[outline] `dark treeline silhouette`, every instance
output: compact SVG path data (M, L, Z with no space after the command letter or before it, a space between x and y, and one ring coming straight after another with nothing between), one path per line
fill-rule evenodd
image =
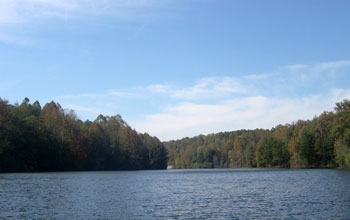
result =
M165 144L169 153L169 160L168 164L176 168L198 168L229 167L289 167L293 168L320 167L350 167L350 100L344 100L343 102L337 103L334 112L325 112L311 120L304 121L300 120L292 124L280 125L270 130L257 129L255 130L241 130L237 131L212 134L206 136L202 135L191 138L186 138L179 140L166 142Z
M130 128L126 122L118 115L110 117L99 115L95 121L84 121L79 120L73 111L63 110L59 104L54 102L49 102L42 109L39 102L30 103L28 97L20 104L10 105L7 100L0 99L0 172L20 172L43 171L71 171L94 170L127 170L150 169L165 169L167 165L167 152L164 146L158 139L147 134L140 134Z

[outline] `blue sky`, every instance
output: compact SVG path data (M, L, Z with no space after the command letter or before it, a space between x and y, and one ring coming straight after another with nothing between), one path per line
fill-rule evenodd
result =
M335 103L350 97L350 12L350 1L331 1L287 1L179 0L0 0L0 97L7 99L12 103L22 101L26 96L32 101L39 100L42 105L52 100L59 102L64 108L73 109L82 120L94 120L100 113L108 115L120 114L136 130L158 136L162 141L201 134L242 129L269 128L301 119L310 119L326 110L332 110Z

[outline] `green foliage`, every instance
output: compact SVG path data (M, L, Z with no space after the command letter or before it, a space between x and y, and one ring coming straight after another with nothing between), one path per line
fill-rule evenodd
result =
M335 165L334 162L334 138L332 135L332 128L335 116L333 112L324 112L324 113L320 115L317 119L315 127L313 131L314 141L315 139L314 146L315 159L317 162L316 166L320 167L331 167Z
M288 153L286 144L280 140L278 140L272 137L264 137L260 143L262 143L261 144L258 150L257 159L257 165L260 167L289 167L289 153Z
M256 151L259 140L269 131L260 129L257 129L252 131L242 130L231 132L226 132L215 134L211 134L206 136L201 135L191 138L185 138L180 140L165 142L165 145L169 153L169 164L175 168L199 168L230 167L256 167Z
M315 152L314 145L315 141L312 130L313 128L313 124L310 124L310 125L303 129L299 137L298 142L297 148L297 152L304 161L309 165L313 165L317 163L317 161L315 157Z
M45 105L42 109L39 102L30 103L29 99L25 98L23 102L19 105L10 105L7 101L0 99L0 172L56 171L91 170L114 170L147 169L165 169L167 162L167 152L164 146L157 138L144 134L139 134L130 128L125 121L123 121L119 115L111 117L99 115L94 122L87 121L83 122L79 120L73 111L64 110L58 103L52 102Z
M180 140L166 142L165 145L169 153L169 164L175 168L228 167L291 167L295 168L310 167L350 167L350 100L345 100L342 102L336 103L335 112L325 112L311 121L304 121L300 120L295 123L283 125L279 125L270 130L244 130L199 136L191 138L184 138Z
M350 101L348 100L344 100L343 102L339 103L336 104L335 110L337 114L335 120L334 125L332 130L335 142L335 147L334 151L336 155L335 158L337 164L341 167L350 167Z
M349 111L350 109L350 101L347 99L343 100L342 102L338 103L336 103L336 107L335 108L336 113L340 113Z
M350 148L349 144L345 141L341 139L336 143L336 162L342 167L350 167Z
M58 103L50 102L42 108L37 101L31 104L29 99L25 98L21 104L10 105L6 100L0 99L0 172L52 171L69 170L108 170L163 169L168 165L179 168L249 167L350 167L350 100L336 103L335 112L325 112L311 121L304 121L300 120L295 123L277 126L270 130L257 129L253 130L241 130L200 136L162 143L158 139L147 134L139 134L134 130L118 115L112 117L100 115L92 122L79 120L73 111L64 110Z

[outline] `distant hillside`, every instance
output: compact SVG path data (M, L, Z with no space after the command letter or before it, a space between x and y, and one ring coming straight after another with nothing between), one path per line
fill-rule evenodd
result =
M345 99L342 103L337 103L334 112L325 112L311 120L304 121L300 120L295 123L283 125L279 125L270 130L264 130L260 129L252 130L243 130L206 135L202 135L191 138L184 138L180 140L165 142L164 143L169 153L169 160L168 164L175 168L192 168L233 167L289 167L294 168L317 167L350 167L350 101Z
M73 111L66 111L57 103L53 102L47 103L42 109L39 102L30 103L28 97L20 104L11 105L7 101L0 99L0 172L21 172L44 171L71 171L94 170L127 170L150 169L165 169L167 165L167 152L164 146L156 137L152 137L147 134L140 134L130 128L128 124L118 115L110 117L99 115L95 121L84 121L79 120Z

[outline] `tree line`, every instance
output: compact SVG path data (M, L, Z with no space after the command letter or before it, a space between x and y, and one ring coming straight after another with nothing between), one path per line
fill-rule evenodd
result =
M207 135L200 135L195 137L161 143L158 139L147 134L141 134L132 129L119 115L109 117L100 115L93 121L81 121L72 110L64 110L58 103L52 102L48 103L42 108L38 101L31 104L28 98L24 99L22 103L12 105L7 101L0 98L0 172L62 171L109 170L165 169L169 165L175 168L276 167L302 168L309 167L350 167L350 100L345 100L337 104L333 112L325 112L311 120L300 120L295 123L277 126L271 129L240 130Z
M325 112L311 120L301 120L291 124L279 125L271 129L240 130L231 132L223 132L215 134L201 135L191 138L184 138L180 140L165 142L165 145L169 153L169 165L175 168L206 168L247 167L289 167L293 168L320 167L350 167L350 100L344 100L336 105L333 112Z
M31 104L28 98L25 98L21 104L16 104L12 105L6 100L0 99L0 172L21 172L44 171L74 171L97 170L128 170L151 169L165 169L167 165L167 151L164 145L158 139L147 134L142 134L138 133L134 130L118 115L112 117L100 115L93 121L83 121L77 118L76 114L71 110L64 110L58 103L52 102L48 103L42 108L38 101Z

